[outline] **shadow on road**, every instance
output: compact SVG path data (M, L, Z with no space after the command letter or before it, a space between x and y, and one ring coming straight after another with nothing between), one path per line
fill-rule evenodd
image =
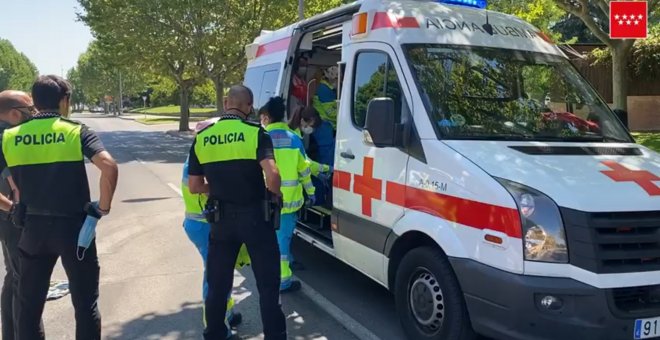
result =
M151 313L143 315L138 318L123 324L115 331L111 331L103 337L105 339L155 339L153 340L166 338L177 339L201 339L203 330L201 322L202 310L201 304L197 303L186 303L181 305L180 310L167 314L159 314ZM198 320L199 324L191 321Z
M135 161L137 159L145 162L158 163L183 163L187 156L191 145L191 141L185 139L170 136L161 131L100 131L96 133L101 139L108 150L115 158L118 163L126 163Z

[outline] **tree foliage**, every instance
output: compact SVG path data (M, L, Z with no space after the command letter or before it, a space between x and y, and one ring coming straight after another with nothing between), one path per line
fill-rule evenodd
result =
M0 39L0 91L8 89L27 91L29 91L38 74L37 68L35 66L25 55L17 51L8 40Z
M618 109L627 110L628 79L627 74L628 66L635 39L610 39L608 32L609 32L608 21L603 19L609 17L609 1L605 0L553 0L560 8L581 20L594 36L607 46L612 59L613 96L614 106ZM660 16L660 0L648 0L649 15L649 23L657 23Z
M80 55L75 68L69 71L68 78L73 85L76 91L73 98L75 103L83 103L88 105L102 103L103 97L107 95L112 96L115 100L115 104L119 104L120 81L121 79L122 91L125 97L138 94L145 89L145 78L143 72L136 72L127 65L115 62L112 55L112 51L105 50L98 41L93 41L85 52Z

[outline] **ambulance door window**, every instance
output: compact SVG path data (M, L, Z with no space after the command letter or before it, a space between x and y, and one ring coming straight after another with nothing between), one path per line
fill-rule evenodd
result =
M257 110L266 103L269 98L275 95L275 90L276 92L279 77L280 63L276 63L267 65L249 68L246 72L244 81L244 85L252 90L254 97L254 108Z
M387 97L394 100L397 115L400 121L402 108L405 104L405 100L402 95L401 87L397 76L396 71L388 54L381 52L362 52L358 54L355 68L354 79L352 118L354 124L358 129L363 129L365 125L367 108L370 101L375 98L382 97Z

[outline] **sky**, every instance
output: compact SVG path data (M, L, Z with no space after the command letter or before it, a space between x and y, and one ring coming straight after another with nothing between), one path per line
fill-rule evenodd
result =
M41 74L54 74L66 76L66 72L75 65L80 54L85 51L92 38L89 28L82 23L77 21L76 16L79 6L76 0L0 0L0 38L9 40L19 52L24 53L36 66Z

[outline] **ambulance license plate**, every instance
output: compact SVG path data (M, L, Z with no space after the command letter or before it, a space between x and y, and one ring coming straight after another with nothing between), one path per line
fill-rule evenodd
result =
M643 319L637 319L635 322L634 339L644 339L660 337L660 316L655 318Z

